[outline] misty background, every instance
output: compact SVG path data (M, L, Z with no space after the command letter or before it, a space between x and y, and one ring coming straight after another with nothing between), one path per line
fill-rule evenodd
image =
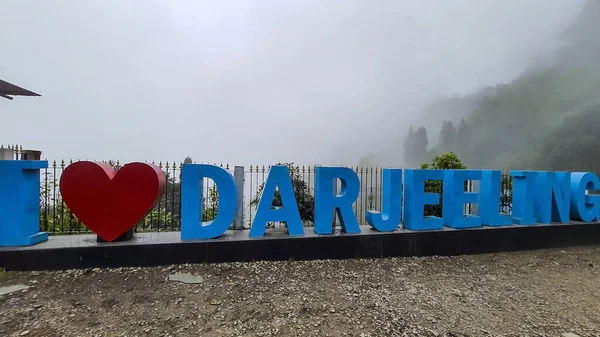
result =
M348 0L308 1L246 0L202 1L57 1L6 0L0 10L0 78L43 95L37 98L17 97L12 101L0 99L0 143L22 144L24 148L40 149L48 159L117 159L123 162L142 160L182 161L188 155L198 162L227 162L233 165L270 164L287 161L300 164L414 166L447 149L457 152L469 167L540 167L554 164L533 159L545 150L578 147L582 140L551 145L547 138L566 124L562 118L592 107L600 89L597 49L581 48L597 42L591 33L600 31L598 2L581 0L537 0L371 1ZM426 152L419 150L423 143L413 140L411 151L406 151L410 126L427 128ZM454 129L474 130L459 143L451 131L439 134L446 119ZM596 139L585 138L587 151L594 156L589 144ZM567 96L555 98L569 88ZM580 120L575 126L591 124ZM452 145L440 140L452 139Z

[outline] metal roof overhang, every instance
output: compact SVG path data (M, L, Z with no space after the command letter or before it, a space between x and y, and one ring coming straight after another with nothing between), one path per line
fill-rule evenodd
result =
M0 79L0 97L2 97L11 100L14 98L10 96L41 96L41 95L7 82Z

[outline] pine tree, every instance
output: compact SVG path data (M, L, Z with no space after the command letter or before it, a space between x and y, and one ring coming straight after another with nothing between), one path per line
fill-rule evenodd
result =
M443 152L450 152L455 150L456 141L457 133L456 129L451 121L444 121L440 131L439 141L440 143L440 147Z

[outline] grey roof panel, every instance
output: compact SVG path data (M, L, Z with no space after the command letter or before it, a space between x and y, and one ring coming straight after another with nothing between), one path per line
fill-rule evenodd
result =
M12 96L41 96L41 95L7 82L0 79L0 97L6 98L8 99L12 99L11 95Z

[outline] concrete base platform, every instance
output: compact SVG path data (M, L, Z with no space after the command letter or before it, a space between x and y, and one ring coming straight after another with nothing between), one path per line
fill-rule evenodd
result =
M16 247L27 246L32 246L48 240L49 236L47 232L39 232L26 236L18 238L12 238L9 240L4 241L0 240L0 248L3 246L12 246Z
M332 235L316 235L311 228L305 228L306 235L302 237L290 237L285 230L268 230L265 238L249 238L249 230L228 231L222 238L209 240L181 241L179 232L138 233L130 241L105 243L97 242L96 235L51 236L48 241L30 247L0 247L0 267L9 270L51 270L99 267L150 266L189 263L208 263L263 260L288 260L364 258L409 256L476 254L481 253L590 245L600 245L600 223L587 223L573 222L569 224L560 224L525 226L491 227L458 230L449 228L419 232L402 229L386 233L376 232L368 226L362 226L360 235L340 233L339 229Z

